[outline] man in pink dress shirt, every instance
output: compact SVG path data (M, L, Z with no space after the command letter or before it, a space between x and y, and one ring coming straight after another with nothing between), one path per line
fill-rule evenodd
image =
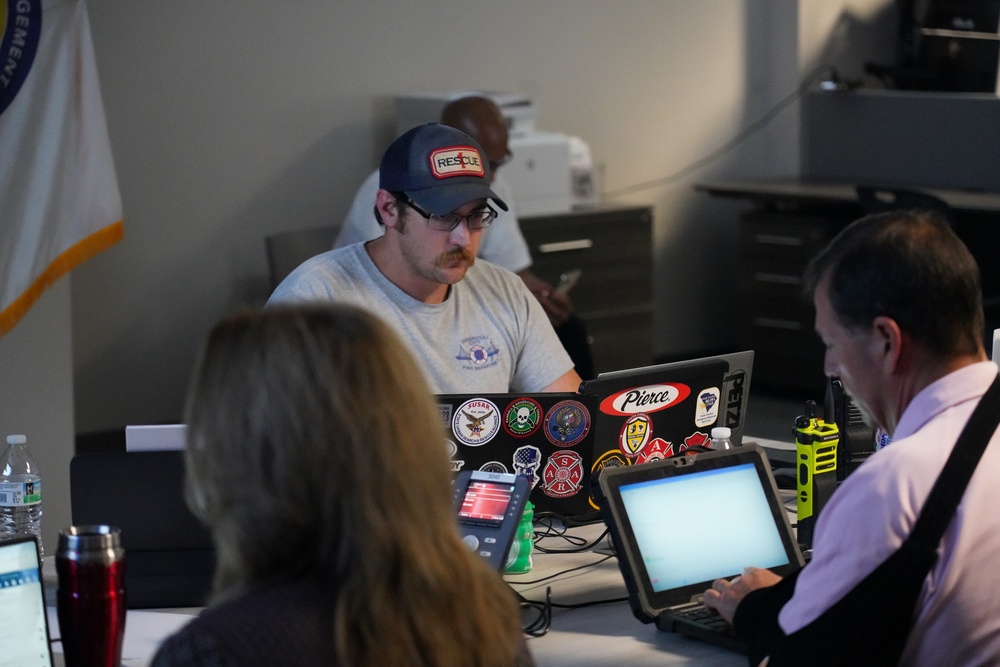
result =
M785 636L811 624L897 550L909 534L930 491L974 407L997 375L997 366L989 362L983 347L983 315L979 270L973 257L947 224L932 213L910 211L868 216L845 229L810 265L805 280L816 309L815 328L825 346L825 373L839 377L871 426L881 428L893 438L891 444L868 459L836 491L816 521L812 560L799 575L791 596L776 618ZM1000 472L1000 435L994 433L940 546L938 561L925 579L901 663L907 665L1000 665ZM740 578L715 581L704 600L730 622L748 592L776 584L779 577L764 569L749 568ZM871 632L877 638L878 628L844 628L844 632Z

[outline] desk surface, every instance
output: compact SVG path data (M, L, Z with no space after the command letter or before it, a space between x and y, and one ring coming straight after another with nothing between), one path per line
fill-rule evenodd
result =
M792 177L778 178L714 181L696 184L694 189L716 196L746 199L762 203L785 202L834 206L858 205L858 198L854 187L859 184L844 182L808 181ZM931 188L916 186L899 186L914 189L938 197L954 209L969 212L1000 213L1000 193L994 192Z
M675 665L693 663L709 666L746 665L746 656L679 635L660 631L653 625L643 624L634 617L626 600L577 609L553 609L550 631L544 637L528 638L528 645L538 667L569 665L582 667L624 664L631 667ZM526 574L505 576L511 587L527 599L541 601L545 599L546 588L550 588L552 603L569 604L626 598L627 592L615 558L588 550L582 553L535 553L533 570ZM570 534L592 542L603 534L604 524L596 524L572 529ZM561 537L546 537L538 541L540 548L553 550L574 548ZM566 571L576 567L582 568L572 572ZM600 544L607 545L606 537ZM536 532L542 529L536 524Z
M551 588L552 603L573 604L603 600L619 601L576 609L553 609L550 630L542 637L528 638L528 645L538 667L573 665L579 667L627 664L631 667L677 665L692 662L709 667L744 666L746 656L682 636L659 631L652 625L643 624L634 617L625 598L627 593L615 558L588 550L582 553L535 553L533 569L530 573L504 576L513 589L529 600L545 600L546 588ZM168 610L128 610L123 651L123 667L146 667L164 638L177 631L197 613L199 609L172 609ZM569 534L592 543L604 533L603 523L570 529ZM574 548L563 537L554 536L541 539L538 545L544 549L561 550ZM58 636L58 622L54 606L49 606L49 620L53 636ZM60 643L54 645L55 667L66 667ZM526 623L535 616L529 609L523 616ZM48 581L54 591L54 577ZM607 545L606 537L600 544Z

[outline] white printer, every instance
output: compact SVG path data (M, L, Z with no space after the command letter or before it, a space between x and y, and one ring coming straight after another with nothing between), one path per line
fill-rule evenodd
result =
M510 135L509 144L512 157L502 168L503 177L514 192L518 215L525 216L564 213L579 205L592 205L597 203L597 195L589 149L585 142L578 138L559 133L538 131L535 126L536 107L528 98L518 94L474 91L460 91L450 93L398 96L396 100L396 129L398 135L419 124L438 121L442 109L449 101L472 94L484 95L494 100L500 108L507 123Z

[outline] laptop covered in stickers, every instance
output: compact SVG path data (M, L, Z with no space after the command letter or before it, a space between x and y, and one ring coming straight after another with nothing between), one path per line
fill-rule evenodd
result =
M596 406L594 417L595 448L591 473L597 475L600 470L641 464L668 458L709 444L711 429L717 426L729 426L733 445L739 447L743 440L754 355L753 351L737 352L605 373L581 384L581 394L590 395Z
M569 393L547 393L511 394L440 394L437 398L453 473L477 470L516 474L527 478L531 488L529 498L536 514L550 512L563 517L580 520L599 520L597 509L590 500L590 481L594 450L596 397Z

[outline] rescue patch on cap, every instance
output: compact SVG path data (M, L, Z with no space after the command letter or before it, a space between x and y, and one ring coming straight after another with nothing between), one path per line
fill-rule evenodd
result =
M451 146L437 149L431 152L429 156L431 173L438 179L460 176L485 177L484 163L478 150L471 146Z

